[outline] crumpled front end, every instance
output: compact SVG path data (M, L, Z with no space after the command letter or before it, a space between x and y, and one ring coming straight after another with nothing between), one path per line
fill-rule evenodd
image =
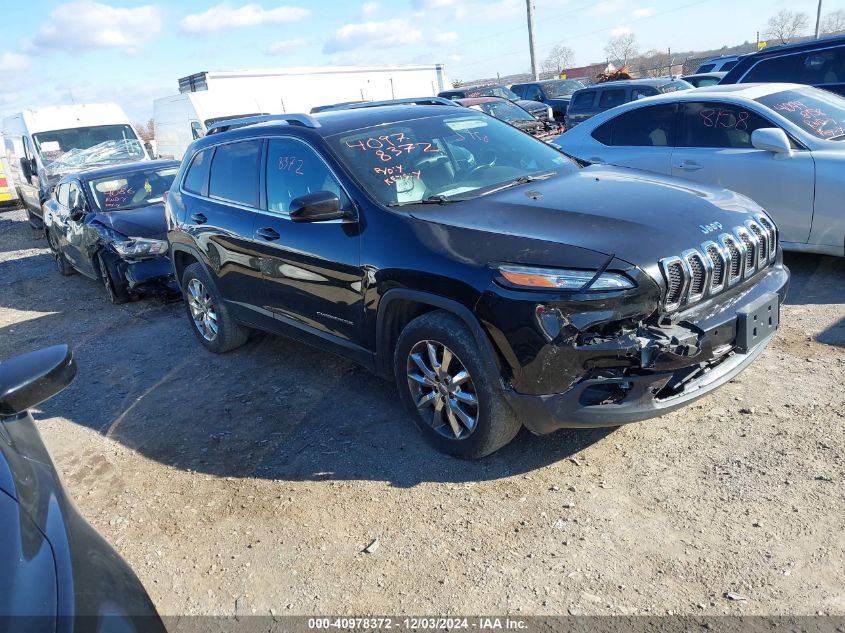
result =
M542 434L564 427L615 426L654 417L678 408L706 394L733 378L755 359L771 339L779 322L779 307L785 297L790 274L779 259L755 279L683 311L667 312L660 302L661 291L640 277L637 290L588 300L575 296L572 301L548 300L527 301L523 293L506 308L510 316L506 323L485 323L503 358L503 365L510 374L505 392L510 404L531 431ZM498 293L489 293L479 306L480 313L501 313L499 302L510 300Z

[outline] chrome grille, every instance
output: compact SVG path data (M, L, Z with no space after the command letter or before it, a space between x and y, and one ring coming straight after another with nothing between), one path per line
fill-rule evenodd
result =
M663 308L670 311L698 302L704 298L715 295L766 268L777 257L777 230L773 222L766 216L755 214L754 219L719 235L715 241L704 242L699 248L685 251L679 256L668 257L661 260L660 265L667 287Z

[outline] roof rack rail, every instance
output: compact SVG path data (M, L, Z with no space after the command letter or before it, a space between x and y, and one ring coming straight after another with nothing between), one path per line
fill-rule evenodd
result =
M252 116L228 119L220 121L210 126L207 131L206 135L223 132L233 129L262 123L275 122L283 123L311 128L316 128L320 127L320 123L313 117L307 114L284 114L282 115L264 115Z
M321 112L363 108L400 105L439 105L460 107L457 103L448 99L440 97L419 97L417 98L407 98L377 101L349 102L317 107L311 110L312 113Z

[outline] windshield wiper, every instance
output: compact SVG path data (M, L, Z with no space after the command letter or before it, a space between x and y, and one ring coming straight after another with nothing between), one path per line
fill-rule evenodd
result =
M521 176L513 180L484 191L481 195L486 195L524 184L547 179L557 172L548 172L548 173L533 175L527 175Z
M446 204L461 201L461 198L452 198L437 194L438 195L432 195L418 201L396 202L388 203L387 207L396 207L421 204Z

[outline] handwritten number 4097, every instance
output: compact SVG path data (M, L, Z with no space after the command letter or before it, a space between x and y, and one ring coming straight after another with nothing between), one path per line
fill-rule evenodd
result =
M304 160L293 156L280 156L278 162L278 171L288 171L298 175L304 175L302 169Z

